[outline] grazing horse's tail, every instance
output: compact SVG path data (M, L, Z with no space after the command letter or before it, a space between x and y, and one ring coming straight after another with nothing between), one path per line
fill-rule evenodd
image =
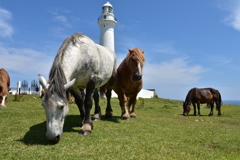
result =
M213 95L215 103L216 103L216 110L219 111L220 111L222 103L222 100L221 95L219 91L212 88L210 90Z
M220 92L217 90L216 91L218 92L219 98L218 97L219 103L218 101L219 105L218 104L216 108L219 112L222 104L222 100Z

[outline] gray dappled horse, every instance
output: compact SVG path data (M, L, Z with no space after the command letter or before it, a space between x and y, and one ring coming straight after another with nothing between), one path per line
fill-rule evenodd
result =
M43 76L39 75L39 81L41 85L42 85L46 92L45 96L42 99L42 104L45 110L46 116L47 131L46 135L48 139L57 142L59 141L63 132L63 128L65 117L68 113L69 109L68 100L68 91L74 96L75 100L80 112L81 116L81 124L82 126L79 133L85 135L91 134L93 127L90 115L90 111L92 107L92 96L96 88L100 87L108 82L112 77L115 73L116 58L116 54L111 50L107 48L94 43L90 38L86 36L79 33L77 33L66 38L59 50L52 65L49 75L49 84ZM84 99L80 92L79 88L86 88L86 94Z

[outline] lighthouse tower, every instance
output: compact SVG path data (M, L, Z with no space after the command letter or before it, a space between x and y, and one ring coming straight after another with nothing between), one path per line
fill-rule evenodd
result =
M113 7L108 1L103 5L102 9L102 13L98 19L98 23L100 27L100 45L107 47L113 50L114 52L114 28L117 23L117 21L115 17L114 16L113 11Z

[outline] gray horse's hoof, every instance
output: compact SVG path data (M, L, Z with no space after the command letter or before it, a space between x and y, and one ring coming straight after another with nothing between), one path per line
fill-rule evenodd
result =
M106 112L105 115L106 118L112 118L112 112Z
M100 121L101 119L101 115L100 114L96 114L92 116L91 119L95 121Z
M84 124L80 130L79 133L81 135L90 135L93 129L93 127L92 123L88 124Z
M131 119L132 118L136 118L136 114L134 112L130 114Z

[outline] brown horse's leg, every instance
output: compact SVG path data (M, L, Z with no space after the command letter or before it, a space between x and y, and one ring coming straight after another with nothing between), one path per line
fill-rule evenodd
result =
M121 107L122 113L122 118L125 120L129 120L130 116L127 108L127 97L123 94L118 97L119 98L119 102Z
M214 115L213 114L214 102L212 102L211 104L210 102L211 109L209 115L210 116Z
M200 103L197 103L198 112L198 116L202 115L200 113Z
M218 116L221 116L221 102L217 102L216 105L216 107L218 111Z
M136 118L135 108L136 102L136 97L131 97L129 101L129 105L130 115L131 118Z
M92 120L99 121L97 120L101 120L101 109L99 105L99 98L98 89L96 88L94 92L93 97L95 104L95 109L94 114L92 118Z
M111 89L107 89L106 95L107 99L107 106L105 116L107 118L112 118L112 113L113 111L111 107L111 94L112 96L111 92L112 90Z
M192 102L194 110L194 114L192 115L196 116L196 105L197 104L193 103Z

